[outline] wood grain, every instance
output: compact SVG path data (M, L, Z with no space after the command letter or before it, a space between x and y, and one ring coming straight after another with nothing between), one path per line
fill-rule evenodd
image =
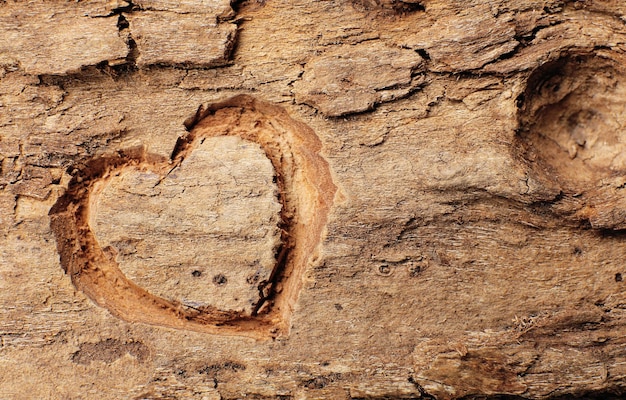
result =
M235 2L106 1L0 1L0 398L151 398L431 398L444 399L505 394L544 399L568 396L624 394L626 377L626 258L623 148L626 138L623 128L625 94L626 7L622 1L478 0L472 2L368 0L321 2L271 0ZM64 271L64 244L72 254L96 254L83 225L62 219L51 225L60 198L85 199L75 193L89 163L139 150L160 162L173 159L194 134L248 140L260 132L290 142L256 141L265 152L236 150L224 176L245 176L246 180L225 180L218 192L207 182L206 193L234 193L219 204L236 207L250 193L263 193L245 212L266 222L253 221L236 212L223 213L222 225L240 227L221 243L239 277L250 269L236 260L252 252L265 261L271 243L255 248L256 232L276 232L274 190L288 194L291 208L282 203L281 217L294 217L290 230L279 237L302 239L288 260L298 260L272 285L275 302L267 306L284 325L268 321L261 336L258 319L233 329L190 322L167 301L161 324L151 319L153 308L122 308L133 291L100 291L118 285L95 274L71 275L93 260ZM182 260L197 251L215 256L220 248L188 242L176 218L187 219L190 231L202 227L220 207L212 204L197 215L173 212L170 217L152 220L176 228L176 236L159 235L152 224L144 230L151 252ZM127 192L145 187L119 181L106 189L96 235L104 242L103 224L111 222L110 232L140 208ZM156 272L162 281L140 282L160 296L174 292L177 299L210 291ZM283 183L269 184L268 158L275 171L289 171ZM251 310L233 297L219 307ZM199 168L195 180L217 173ZM224 143L214 148L222 156L229 153ZM248 172L253 159L264 165Z

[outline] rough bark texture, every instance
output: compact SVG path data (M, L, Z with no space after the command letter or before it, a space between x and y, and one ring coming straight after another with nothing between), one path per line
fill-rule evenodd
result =
M56 1L0 1L0 398L198 399L265 398L454 398L508 394L531 399L589 393L623 393L626 388L626 199L626 6L623 1L503 0L434 0L250 1L231 4L226 0Z

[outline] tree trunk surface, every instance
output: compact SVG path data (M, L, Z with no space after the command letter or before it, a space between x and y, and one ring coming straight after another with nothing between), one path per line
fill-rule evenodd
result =
M626 389L626 4L620 0L391 0L285 1L170 0L16 1L0 1L0 399L59 399L410 398L443 399L509 395L531 398L619 394Z

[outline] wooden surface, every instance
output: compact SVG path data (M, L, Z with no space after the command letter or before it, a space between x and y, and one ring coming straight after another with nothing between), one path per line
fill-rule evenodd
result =
M234 137L222 137L206 140L177 167L173 168L164 176L149 170L126 169L99 188L90 208L90 224L98 242L104 248L111 246L118 260L122 272L131 280L155 295L176 300L193 307L212 306L227 310L244 310L250 314L259 296L257 288L259 281L269 280L274 263L274 254L280 240L279 225L281 204L277 201L278 188L272 184L274 173L272 165L259 147ZM145 268L147 263L153 268Z
M100 399L363 398L459 398L464 396L508 394L534 398L626 390L626 199L626 130L626 7L622 1L476 0L472 2L368 0L326 2L284 1L111 1L53 1L0 1L0 398Z

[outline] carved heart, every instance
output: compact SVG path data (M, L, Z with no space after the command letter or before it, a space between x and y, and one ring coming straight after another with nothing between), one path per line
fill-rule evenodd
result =
M274 267L276 250L280 244L280 204L272 164L258 144L231 136L205 138L179 163L163 171L154 170L151 166L122 168L109 178L98 182L91 193L89 224L99 245L114 256L121 271L132 281L153 294L189 307L199 308L209 306L224 310L235 310L251 315L261 299L258 286L262 281L269 281Z
M137 149L93 159L78 167L65 195L60 198L50 212L62 265L76 286L98 304L124 320L213 333L241 334L259 338L287 334L292 310L299 293L305 268L314 260L336 189L331 179L328 163L319 156L320 142L310 128L290 118L283 109L245 96L238 96L226 102L199 109L195 117L185 123L191 133L179 140L171 160L166 160ZM220 193L215 178L241 180L234 193ZM240 225L219 224L215 216L221 212L236 215ZM183 245L193 250L184 253L167 251ZM217 154L211 148L216 145L228 151ZM276 181L259 186L258 182L274 177ZM242 244L232 249L232 243Z

